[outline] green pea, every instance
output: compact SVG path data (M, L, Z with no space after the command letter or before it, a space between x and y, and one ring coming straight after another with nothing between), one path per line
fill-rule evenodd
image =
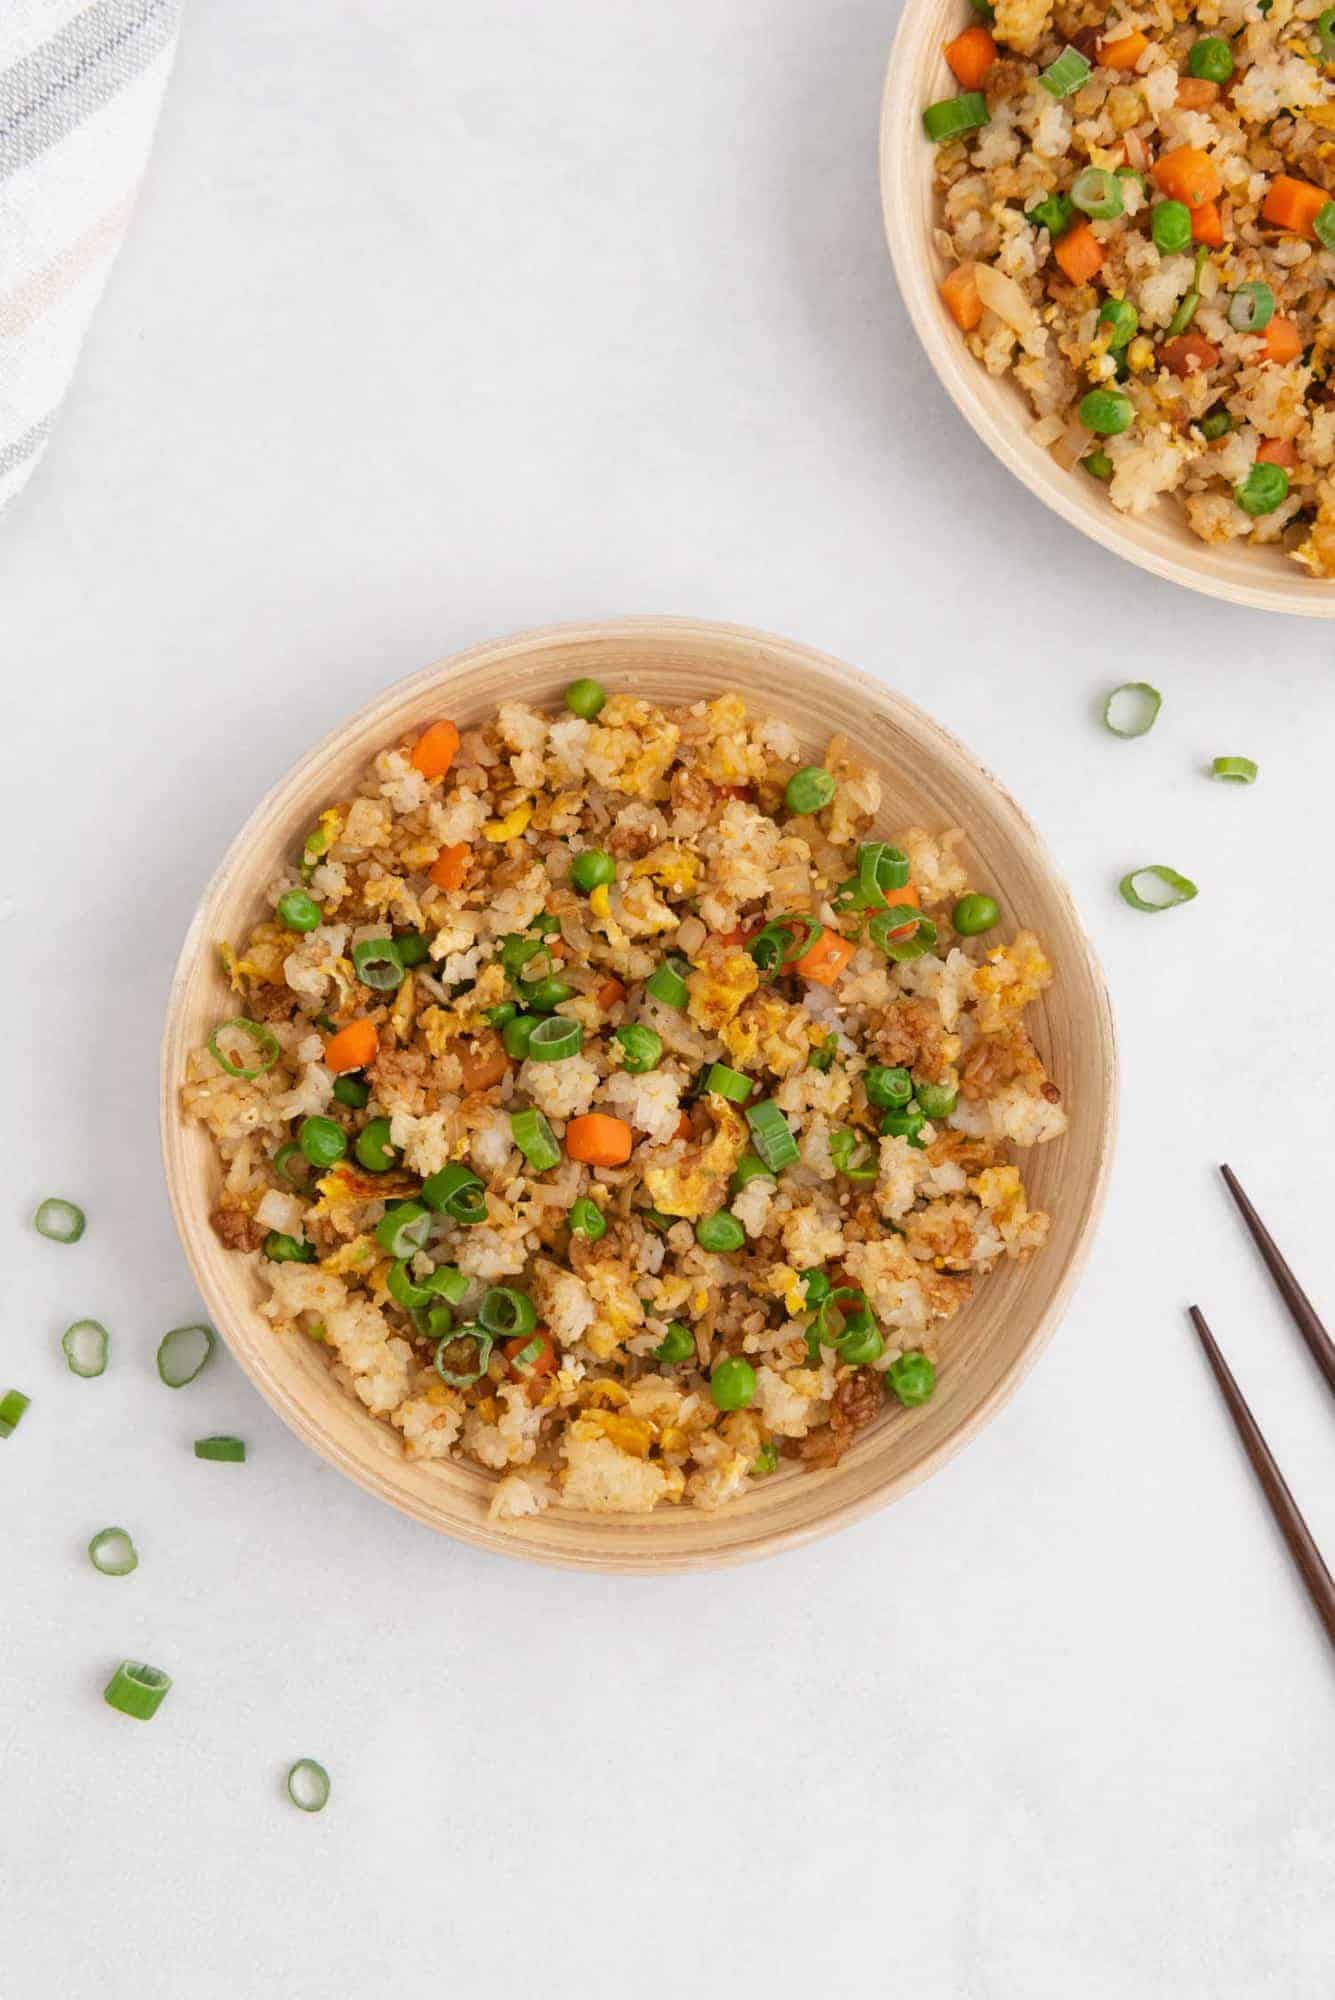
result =
M1313 222L1314 233L1326 251L1335 252L1335 201L1327 201L1317 212Z
M1111 481L1114 470L1113 462L1108 454L1100 449L1088 453L1079 461L1083 470L1090 476L1103 482Z
M745 1231L743 1225L729 1211L718 1211L700 1219L695 1226L695 1236L702 1248L715 1253L729 1253L741 1248L745 1241Z
M411 933L395 940L395 948L400 964L406 968L412 967L425 962L429 955L429 940L421 933Z
M354 1154L359 1164L368 1172L377 1173L388 1171L395 1164L396 1152L390 1141L390 1119L379 1117L369 1121L358 1134L354 1144Z
M995 926L999 920L1000 914L998 905L992 897L977 893L970 893L959 899L952 914L952 925L958 935L965 936L981 935Z
M331 1166L344 1157L347 1150L347 1141L343 1129L332 1119L322 1116L311 1116L304 1119L298 1133L298 1143L303 1156L316 1168Z
M573 996L574 989L567 983L557 978L549 976L527 984L522 987L523 996L526 1007L539 1014L551 1013L561 1004Z
M369 1100L370 1089L363 1079L347 1074L341 1074L335 1080L332 1093L335 1101L349 1108L356 1109L363 1109Z
M1054 242L1070 225L1074 216L1074 204L1065 193L1054 193L1044 197L1026 212L1027 219L1038 227L1046 228Z
M310 1263L316 1260L316 1252L313 1245L278 1231L270 1231L265 1237L262 1248L264 1255L272 1261Z
M622 1067L631 1074L642 1074L654 1069L660 1061L663 1049L662 1039L656 1031L640 1023L629 1023L615 1030L614 1037L622 1052Z
M789 812L801 815L814 814L830 804L836 793L836 782L832 774L822 766L805 766L794 773L787 782L784 792L784 803Z
M305 890L294 889L282 894L276 906L276 913L280 923L293 932L304 933L312 931L320 925L322 913L317 903Z
M669 1323L663 1340L654 1351L655 1358L665 1364L677 1364L693 1357L696 1352L695 1340L689 1328L681 1321L675 1320Z
M1251 467L1245 480L1235 488L1235 498L1240 508L1253 517L1263 516L1277 509L1287 497L1289 489L1288 473L1284 468L1267 462L1257 462Z
M502 1042L506 1053L515 1061L522 1061L527 1057L529 1042L541 1016L526 1014L516 1014L502 1025Z
M925 1120L922 1111L914 1104L902 1110L893 1109L886 1112L881 1122L880 1131L883 1135L903 1137L913 1146L921 1149L923 1145L920 1135Z
M756 1384L755 1373L750 1363L742 1356L730 1356L720 1361L711 1373L709 1388L712 1399L719 1410L730 1411L748 1407L754 1399Z
M607 698L606 692L596 680L583 676L571 683L565 691L564 699L567 707L574 714L586 720L593 720L605 705Z
M1199 427L1203 437L1209 441L1214 441L1230 432L1233 424L1232 416L1225 408L1209 412L1201 421Z
M1190 211L1184 203L1176 200L1166 200L1152 205L1150 218L1152 239L1162 254L1176 254L1185 250L1192 242L1192 227Z
M486 1017L489 1025L499 1031L520 1012L515 1002L506 1001L487 1010Z
M1228 81L1234 73L1234 61L1229 43L1221 37L1212 36L1203 38L1194 44L1188 55L1188 69L1191 76L1221 84Z
M616 862L605 851L589 848L575 856L571 869L571 879L577 890L587 894L599 886L613 883L616 879Z
M1099 314L1099 321L1110 328L1109 346L1118 349L1126 346L1138 330L1139 318L1137 311L1125 298L1110 297L1104 301Z
M573 1203L569 1216L569 1226L572 1233L583 1237L590 1242L598 1241L605 1235L608 1225L602 1210L592 1198L582 1195Z
M1079 420L1085 428L1099 435L1118 435L1129 429L1134 420L1135 410L1130 398L1121 392L1103 389L1093 389L1082 398L1078 408Z
M901 1403L909 1407L922 1405L931 1397L935 1386L935 1368L929 1357L915 1350L903 1354L890 1364L887 1375L890 1387Z
M916 1095L917 1103L925 1118L934 1121L947 1117L955 1109L959 1094L955 1087L923 1083L917 1086Z
M864 1088L869 1102L881 1109L900 1108L907 1104L913 1095L912 1081L908 1069L902 1066L892 1067L873 1065L863 1075Z

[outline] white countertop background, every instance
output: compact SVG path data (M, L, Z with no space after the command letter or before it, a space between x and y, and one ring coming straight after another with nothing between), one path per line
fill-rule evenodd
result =
M21 1432L0 1447L0 1985L9 2000L181 2000L878 1994L944 2000L1328 2000L1335 1949L1335 1686L1329 1649L1283 1554L1181 1313L1204 1305L1326 1551L1335 1559L1334 1412L1212 1176L1229 1157L1331 1315L1331 736L1335 683L1331 628L1231 609L1159 583L1084 542L993 464L940 393L900 309L881 238L873 140L893 6L796 1L194 0L140 208L45 463L0 526L6 1094L2 1377L34 1398ZM388 681L486 636L540 622L649 611L729 618L785 632L880 673L973 744L1032 813L1072 882L1110 977L1124 1048L1123 1138L1104 1229L1065 1327L1013 1403L944 1473L890 1511L820 1545L742 1571L654 1581L576 1577L489 1558L431 1535L355 1489L287 1434L225 1353L180 1397L160 1388L152 1359L162 1330L199 1312L160 1184L155 1078L162 1007L178 943L213 863L258 797L312 741ZM1116 900L1123 870L1157 859L1199 879L1200 900L1152 925ZM123 1654L167 1667L176 1687L150 1728L113 1716L99 1690ZM1130 676L1160 684L1166 708L1149 740L1118 744L1097 726L1100 693ZM94 1384L65 1373L58 1333L90 1313L113 1329L113 1367ZM91 1221L77 1249L42 1243L27 1218L47 1192L81 1200ZM96 1576L83 1544L109 1521L135 1533L142 1567L126 1582ZM330 1809L303 1819L280 1793L286 1764L306 1753L332 1772ZM251 1442L244 1469L196 1463L192 1439L233 1429ZM1211 785L1201 768L1218 751L1259 759L1254 790Z

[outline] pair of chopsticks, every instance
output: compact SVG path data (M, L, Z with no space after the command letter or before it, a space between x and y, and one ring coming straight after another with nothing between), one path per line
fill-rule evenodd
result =
M1191 1306L1189 1315L1274 1517L1333 1646L1335 1643L1335 1582L1199 1307ZM1231 1169L1223 1164L1221 1174L1293 1320L1334 1394L1335 1390L1335 1345Z

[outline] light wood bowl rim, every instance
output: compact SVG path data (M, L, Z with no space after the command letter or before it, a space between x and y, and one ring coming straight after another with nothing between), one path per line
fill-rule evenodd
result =
M210 1316L238 1362L289 1428L356 1483L429 1527L493 1552L558 1567L641 1575L730 1566L801 1545L862 1518L919 1485L967 1444L1009 1399L1057 1328L1086 1261L1104 1204L1116 1138L1118 1067L1116 1033L1103 975L1069 890L1038 834L1009 793L963 744L917 706L864 673L798 642L738 624L658 616L564 623L526 630L477 645L396 682L335 727L266 792L231 843L205 889L182 946L167 1002L160 1081L160 1120L165 1178L176 1230ZM547 648L676 640L719 648L755 647L857 689L881 718L893 718L991 794L1064 916L1093 996L1093 1018L1081 1024L1094 1052L1098 1091L1083 1110L1098 1121L1097 1149L1081 1218L1061 1279L1004 1375L941 1441L910 1466L886 1476L870 1491L834 1505L822 1496L828 1474L803 1472L807 1518L725 1550L708 1547L709 1528L747 1505L745 1499L715 1514L682 1507L671 1511L696 1529L676 1552L643 1556L603 1550L601 1517L565 1516L589 1525L587 1548L559 1552L527 1546L523 1524L496 1527L440 1502L430 1506L398 1489L390 1468L405 1461L357 1453L332 1440L296 1397L271 1379L262 1366L262 1342L277 1339L253 1312L214 1281L208 1262L210 1196L202 1175L191 1172L178 1097L185 1055L196 1040L184 1023L187 985L197 964L219 934L212 912L245 871L258 830L286 811L344 740L364 732L385 744L399 732L389 718L465 673ZM248 885L256 907L263 883L257 878ZM719 691L729 684L729 673L720 668Z
M942 43L974 16L963 0L907 0L887 61L879 136L879 167L885 235L902 297L927 359L954 404L999 462L1050 508L1099 545L1165 579L1195 591L1248 608L1315 618L1335 618L1335 581L1309 577L1281 551L1232 545L1217 548L1199 541L1173 513L1171 500L1137 521L1116 512L1098 483L1062 472L1051 456L1027 437L1028 406L1013 382L991 378L969 352L941 303L937 288L945 270L923 218L930 208L934 148L922 132L921 115L924 104L957 88L940 52Z

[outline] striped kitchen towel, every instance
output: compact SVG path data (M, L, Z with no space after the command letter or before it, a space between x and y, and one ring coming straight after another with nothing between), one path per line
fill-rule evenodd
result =
M181 0L0 0L0 508L17 493L42 455L90 320L113 264L146 162L175 47Z

